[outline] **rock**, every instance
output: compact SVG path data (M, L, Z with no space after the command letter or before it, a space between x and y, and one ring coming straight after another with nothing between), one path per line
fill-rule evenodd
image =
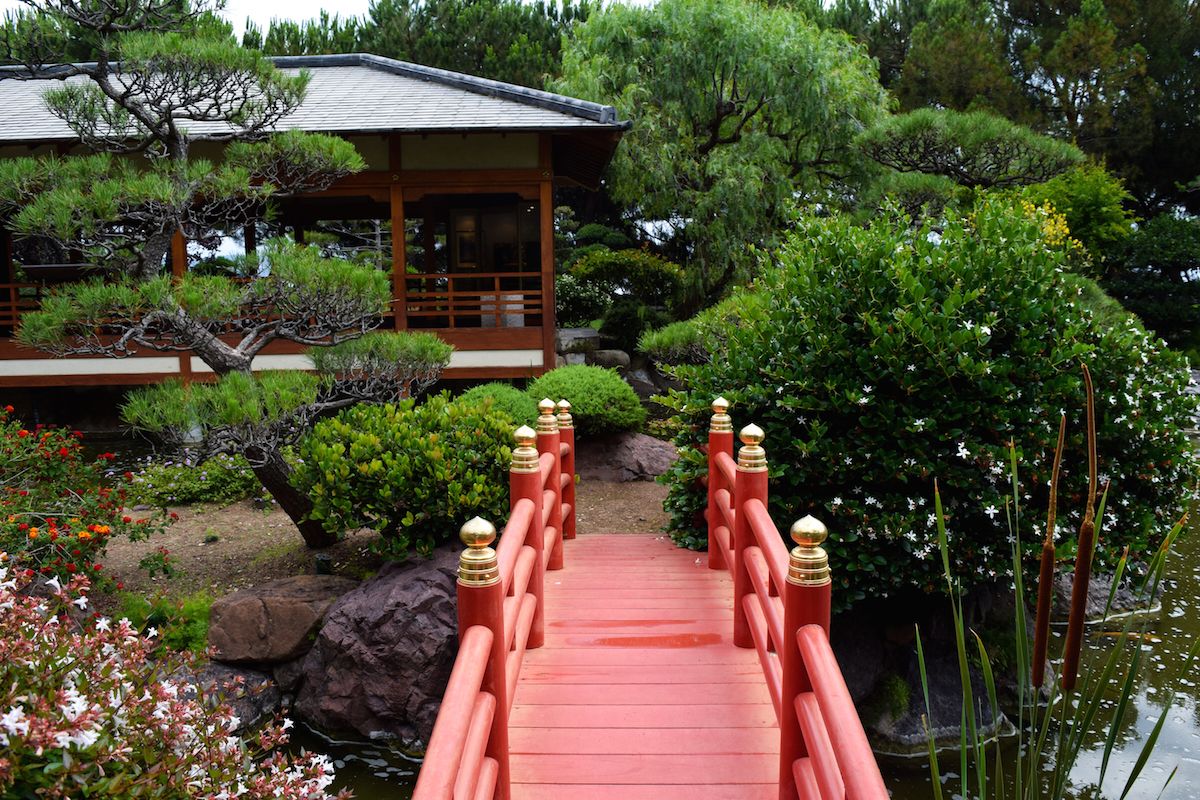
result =
M224 702L230 704L239 721L235 733L252 730L277 713L281 706L281 692L270 676L261 672L214 662L210 662L197 671L186 670L174 676L194 686L202 686L204 697L214 702ZM195 698L195 688L183 694Z
M592 439L581 439L578 444L577 470L582 479L623 482L652 479L666 472L678 457L677 450L673 444L641 433L623 433Z
M630 355L624 351L615 349L602 349L593 351L588 358L588 363L599 367L625 369L630 366Z
M275 665L272 674L280 690L285 693L294 694L298 689L302 679L304 658L300 657L296 659Z
M561 354L572 353L584 353L599 348L600 336L598 331L589 327L581 328L566 328L558 329L556 336L556 351Z
M324 575L305 575L273 581L220 598L212 606L209 631L209 644L215 648L215 660L236 664L273 664L293 660L307 652L326 612L336 599L357 586L358 582L347 578Z
M453 547L436 550L433 557L386 565L379 575L339 598L328 612L315 644L304 660L301 683L295 706L296 715L312 726L331 733L398 739L405 748L423 750L432 729L457 649L456 575L458 555Z
M555 355L555 368L566 366L567 362L564 356L560 355Z
M1085 620L1089 623L1099 623L1103 618L1112 584L1112 574L1093 574L1090 580L1085 615ZM1156 613L1161 609L1161 604L1156 602L1151 607L1146 596L1135 593L1127 581L1117 589L1109 615L1137 612ZM1069 616L1074 573L1059 573L1055 578L1053 604L1051 610L1052 619L1064 620Z
M585 353L579 352L571 352L563 356L566 365L581 365L586 363L587 357Z

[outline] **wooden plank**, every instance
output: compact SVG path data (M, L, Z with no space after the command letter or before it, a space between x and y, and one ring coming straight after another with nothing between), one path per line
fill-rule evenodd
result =
M607 665L585 664L570 665L534 663L533 651L527 657L521 675L521 684L553 683L566 685L655 683L662 679L663 672L638 664L613 664ZM687 664L670 665L668 673L671 679L683 683L763 683L763 675L757 660L746 659L744 663L732 664L709 664L705 665Z
M625 608L601 608L589 605L582 605L561 611L562 616L569 616L571 623L582 621L654 620L677 615L682 619L693 621L704 619L729 621L732 617L728 603L702 602L674 608L644 608L636 606Z
M551 645L529 652L526 657L526 664L605 665L625 665L634 664L642 666L661 665L717 665L758 664L756 650L726 646L721 647L668 649L658 648L616 648L564 647Z
M605 781L611 784L666 785L726 783L730 784L763 782L778 772L778 759L776 755L752 753L748 754L666 754L589 755L573 754L530 754L512 761L511 774L513 783L597 784Z
M760 728L735 728L706 730L701 736L683 736L678 729L660 727L632 729L554 728L515 728L510 731L510 752L514 754L540 753L545 754L720 754L753 753L777 755L779 748L779 734L776 729Z
M659 619L622 620L560 620L546 623L546 633L573 634L607 637L617 634L655 637L661 635L680 637L690 634L705 636L715 633L718 637L732 628L726 619Z
M590 785L532 784L513 784L513 797L519 800L562 800L567 796L574 800L778 800L779 792L777 783L759 784L669 785L658 784L649 786L624 785L602 783Z
M518 703L513 706L509 727L567 728L583 726L595 728L666 727L688 729L754 727L766 727L775 725L775 713L772 704L740 705L695 704L675 708L668 714L657 706L617 705L586 707L570 705L525 705Z
M584 706L622 704L654 705L671 707L694 704L698 698L709 704L732 705L753 705L771 702L765 686L759 683L692 683L590 684L583 688L577 685L545 683L540 684L520 682L515 702L522 705L575 705ZM669 677L671 670L663 670L658 673L659 680Z

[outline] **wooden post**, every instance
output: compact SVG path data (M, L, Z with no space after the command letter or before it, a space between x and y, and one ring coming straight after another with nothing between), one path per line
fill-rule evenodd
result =
M790 553L787 581L783 591L784 609L783 642L779 652L781 664L781 680L779 794L780 800L794 800L797 795L793 765L798 758L808 755L795 706L796 696L813 689L797 644L797 633L804 625L817 624L829 635L831 606L831 581L827 555L821 545L827 537L827 528L813 516L807 516L792 525L790 534L796 546Z
M572 539L576 538L576 508L575 441L572 415L570 413L571 405L565 398L558 401L558 422L560 441L568 446L567 452L562 458L561 471L568 476L563 494L562 501L570 506L570 512L563 518L563 539Z
M460 556L457 586L458 626L460 638L471 626L480 625L492 630L492 644L480 691L491 693L496 700L485 754L498 763L498 776L494 798L507 800L510 796L507 682L506 672L507 656L507 641L504 628L504 590L498 567L496 551L490 546L496 540L496 529L492 524L476 516L460 529L460 538L467 548Z
M545 486L553 495L547 526L554 529L553 543L547 566L548 570L561 570L563 566L563 526L561 472L561 443L557 417L555 416L556 404L549 397L538 402L539 416L537 422L537 447L539 454L553 454L553 464Z
M708 534L708 568L713 569L730 569L724 548L715 536L715 530L724 524L724 518L716 504L715 495L721 483L721 473L716 464L717 453L724 452L733 455L733 435L732 420L728 414L729 402L722 397L713 400L708 441L708 473L706 518ZM731 539L734 532L730 531Z
M513 452L510 474L510 511L522 498L529 498L533 504L533 515L524 542L535 550L535 557L527 591L536 597L536 607L527 642L527 649L536 649L544 644L544 533L541 521L543 500L538 451L534 446L537 439L535 431L527 426L522 426L513 434L518 445Z
M766 506L768 498L768 478L766 456L761 444L765 434L757 425L749 424L738 434L743 446L739 450L734 492L734 509L735 513L733 537L734 562L731 566L734 580L733 612L734 616L734 644L739 647L750 648L755 646L744 607L742 597L755 593L745 562L745 550L754 544L754 535L745 512L745 504L752 499L758 499Z

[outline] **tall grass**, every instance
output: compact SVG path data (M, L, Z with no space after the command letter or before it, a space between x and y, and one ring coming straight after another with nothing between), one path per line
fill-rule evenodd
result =
M926 734L934 799L942 800L944 793L977 800L1062 800L1070 795L1072 770L1090 734L1103 733L1104 747L1095 789L1102 793L1123 718L1136 688L1148 622L1147 615L1124 615L1121 629L1110 652L1079 669L1079 654L1091 559L1096 543L1094 520L1103 519L1108 487L1096 503L1095 458L1088 459L1092 478L1079 539L1076 574L1080 578L1073 593L1061 678L1043 686L1049 631L1049 582L1053 581L1057 474L1061 458L1062 426L1056 455L1036 602L1037 614L1032 640L1028 633L1020 533L1020 498L1016 452L1010 449L1011 500L1007 504L1015 582L1016 742L1004 742L982 730L978 722L984 699L976 697L980 681L994 721L1001 718L996 679L986 643L965 624L962 587L952 572L948 540L940 495L935 481L934 492L938 542L953 621L962 698L957 776L942 776L933 728L924 650L918 629L917 648L926 713L922 718ZM1174 525L1151 560L1137 590L1149 610L1158 598L1169 553L1186 520L1186 516ZM1172 690L1151 733L1146 738L1117 798L1126 798L1142 776L1177 694ZM1104 623L1110 622L1113 602L1130 563L1127 549L1118 562L1105 607ZM1095 431L1089 375L1088 418L1089 452L1095 453ZM1198 641L1189 651L1179 672L1188 675L1200 645ZM978 678L972 675L970 650L978 655ZM1164 791L1176 774L1172 770L1162 787ZM1006 770L1005 754L1016 762Z

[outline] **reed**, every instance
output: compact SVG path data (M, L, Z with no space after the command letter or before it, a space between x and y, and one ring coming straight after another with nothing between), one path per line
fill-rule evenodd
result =
M1146 615L1125 615L1110 651L1104 657L1082 661L1080 657L1090 567L1098 536L1096 520L1102 520L1108 495L1107 485L1097 501L1095 423L1090 376L1085 371L1090 481L1084 518L1079 530L1075 579L1061 681L1044 682L1048 660L1051 592L1055 563L1054 533L1058 480L1067 420L1061 421L1040 563L1034 631L1031 637L1027 625L1020 528L1020 492L1015 448L1010 447L1011 500L1006 504L1011 535L1015 599L1014 630L1017 696L1015 706L1015 743L986 735L977 722L984 701L989 704L993 721L1001 718L992 658L983 639L966 625L963 609L963 591L951 568L950 550L939 489L935 481L934 496L938 541L953 623L962 696L957 776L943 783L932 723L924 645L917 630L917 648L926 712L923 716L934 798L941 800L943 793L976 800L1066 800L1072 771L1090 733L1103 733L1104 748L1094 797L1126 797L1141 778L1177 695L1171 691L1151 733L1146 737L1118 796L1103 793L1122 719L1136 690L1148 620ZM1158 599L1170 549L1186 523L1186 514L1169 531L1136 587L1148 610ZM1115 592L1129 569L1128 548L1118 562L1104 612L1104 624L1110 621ZM1179 675L1189 674L1200 642L1190 648ZM978 655L978 677L973 676L969 650ZM1006 771L1004 756L1016 761ZM977 697L977 681L982 683L983 698ZM1175 774L1173 770L1162 787L1167 788Z

